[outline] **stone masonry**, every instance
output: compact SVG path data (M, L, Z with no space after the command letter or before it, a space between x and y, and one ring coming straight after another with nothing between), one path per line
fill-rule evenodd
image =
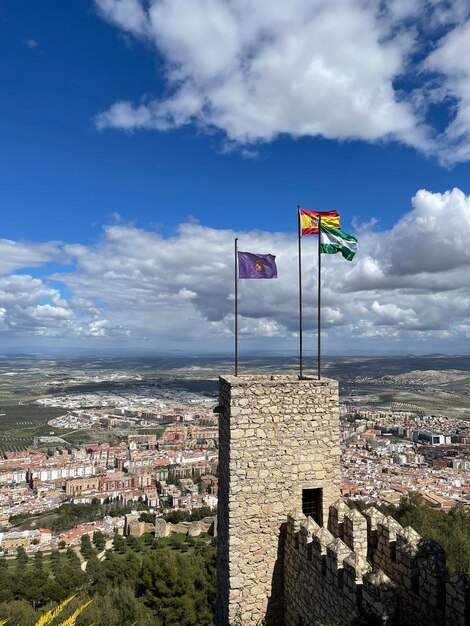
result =
M393 519L371 507L362 513L349 507L339 498L330 508L328 527L321 527L311 519L296 511L289 516L284 565L285 626L313 626L320 623L330 625L345 624L362 614L376 617L378 623L405 626L470 626L470 578L463 574L450 577L446 567L444 551L436 542L422 539L411 527L404 528Z
M340 473L338 395L337 383L328 379L317 380L280 376L221 377L219 391L219 487L216 626L315 626L320 623L332 626L350 623L351 619L375 615L379 623L404 626L470 626L470 577L464 574L449 577L444 550L433 541L423 539L410 527L404 528L372 507L362 513L349 507L339 497ZM310 510L313 493L316 504Z
M216 626L255 625L265 619L266 626L279 626L285 623L284 590L284 553L288 527L288 514L295 508L302 510L302 490L322 490L317 513L320 524L327 524L330 507L338 498L340 485L339 410L338 383L325 377L320 380L277 375L273 376L231 376L219 379L219 486ZM352 534L360 520L353 520L347 533ZM363 554L367 548L353 540L355 547Z

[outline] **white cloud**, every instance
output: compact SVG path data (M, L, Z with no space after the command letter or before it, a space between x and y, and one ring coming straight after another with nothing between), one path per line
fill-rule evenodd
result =
M395 90L394 82L406 70L409 56L416 46L414 30L406 29L405 21L418 12L411 2L395 0L385 12L381 4L372 0L296 0L286 3L274 3L267 0L162 0L143 3L136 0L95 0L101 16L122 29L153 44L166 63L165 77L170 95L160 99L146 100L138 104L120 100L95 118L98 128L112 127L126 129L150 128L164 130L190 123L218 128L232 141L239 143L269 141L283 134L298 136L322 136L334 139L361 139L369 141L392 138L425 149L431 149L426 129L417 117L410 102L405 101Z
M62 248L67 267L47 279L15 274L0 278L0 330L3 336L48 336L91 346L104 342L111 346L154 347L161 349L230 351L233 339L233 240L237 235L243 250L275 254L279 273L278 280L239 281L239 325L241 345L248 349L296 350L298 324L297 263L297 241L294 233L242 232L222 231L187 222L171 237L122 223L106 227L100 240L93 245L67 244ZM433 351L443 344L458 352L468 337L470 325L470 256L467 243L470 238L470 197L456 189L443 193L420 190L412 200L411 208L390 231L377 231L374 222L358 229L359 251L352 264L337 255L325 256L322 269L323 293L322 316L326 350L396 346L408 351L421 344ZM310 334L315 332L316 256L311 238L305 238L303 247L304 323L307 347L314 344ZM49 283L50 278L66 287L67 299Z
M37 267L60 258L61 251L58 242L36 243L17 241L13 241L5 239L0 239L0 275L4 274L8 274L20 268L28 268Z
M424 67L444 75L444 83L440 93L443 99L448 98L454 99L455 115L443 134L440 155L441 160L446 163L452 163L470 160L470 66L468 62L470 55L470 20L458 26L445 36L440 44L429 56L426 60Z
M95 4L101 14L107 19L135 35L144 36L148 33L148 27L147 16L140 0L97 0Z
M49 333L56 334L58 329L66 333L70 332L71 326L69 325L74 316L73 311L68 308L59 291L48 286L40 279L27 275L12 275L0 277L0 330L17 335L40 334Z
M181 298L188 299L192 299L197 297L197 293L194 292L185 288L183 288L179 290L178 294Z
M461 267L470 264L470 250L467 245L470 232L470 198L457 188L442 194L420 190L413 199L413 211L400 220L391 233L391 242L389 252L392 273L406 274L411 273L416 274L420 272L434 273Z
M323 137L339 140L356 139L368 141L397 140L433 155L446 165L470 159L470 71L467 61L470 51L470 4L465 0L297 0L280 3L261 0L94 0L100 15L123 31L154 47L164 69L159 77L166 84L161 97L146 96L139 102L119 100L95 117L98 129L117 128L125 130L152 129L163 131L188 124L221 130L225 134L224 147L245 146L240 149L251 155L250 144L272 140L281 135ZM444 132L425 123L431 108L441 101L449 110L441 114L449 120Z

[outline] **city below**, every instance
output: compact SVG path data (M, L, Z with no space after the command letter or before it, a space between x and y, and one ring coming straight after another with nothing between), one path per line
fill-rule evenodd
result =
M54 372L37 376L34 390L26 391L12 382L14 369L3 368L3 381L8 380L8 400L4 400L0 408L7 425L15 422L7 432L1 431L2 457L0 461L0 549L8 558L20 545L32 552L79 545L82 537L100 531L109 538L117 533L139 536L150 531L155 534L217 532L214 518L217 507L218 471L218 415L213 410L217 402L214 375L201 383L208 371L195 369L164 376L88 372L66 376L63 383L57 375L61 365L56 363ZM350 368L339 389L347 389L348 397L342 394L340 408L342 464L342 496L369 504L399 504L400 498L411 492L419 492L431 507L447 510L457 503L470 504L470 422L444 413L379 408L370 401L370 389L362 390L359 383L371 385L370 377L357 377L356 392ZM55 513L64 505L101 505L102 514L85 519L69 528L60 528ZM177 511L185 521L173 524L163 521Z

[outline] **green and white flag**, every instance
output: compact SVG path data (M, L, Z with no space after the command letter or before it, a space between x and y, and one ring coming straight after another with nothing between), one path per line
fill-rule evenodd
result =
M333 254L340 252L345 259L351 261L357 252L357 240L356 238L341 230L328 227L321 224L321 253L329 254Z

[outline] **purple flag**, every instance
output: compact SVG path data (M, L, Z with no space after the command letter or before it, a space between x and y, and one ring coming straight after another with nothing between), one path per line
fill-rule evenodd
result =
M276 257L270 254L255 254L247 252L238 252L239 279L268 279L277 278L277 269L275 261Z

